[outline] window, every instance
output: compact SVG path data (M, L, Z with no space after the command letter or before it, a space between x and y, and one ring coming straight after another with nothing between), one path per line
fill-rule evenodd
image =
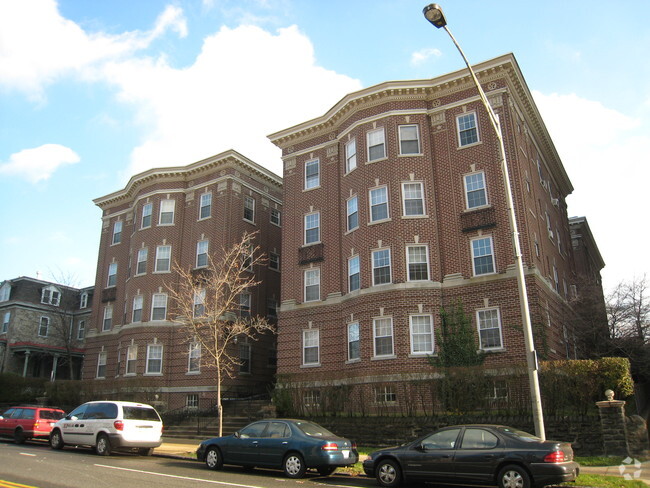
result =
M170 225L174 223L175 200L162 200L161 203L160 208L159 225Z
M188 361L188 373L199 373L200 371L201 350L201 346L199 342L194 342L189 344Z
M277 302L275 298L268 298L267 301L267 316L270 317L277 317Z
M211 216L212 194L211 192L201 194L200 198L199 219L203 219L207 218Z
M320 163L318 159L305 162L305 189L310 189L315 188L320 186Z
M374 387L375 399L375 403L389 403L393 404L397 402L396 394L392 386L386 386L388 385L384 386Z
M401 125L399 128L400 150L400 155L420 154L419 131L418 125Z
M350 231L354 229L358 228L359 224L358 215L358 197L354 196L347 200L347 231Z
M154 294L152 302L152 313L151 320L166 320L167 302L167 294Z
M368 162L373 161L384 158L386 157L385 146L385 136L383 127L369 132L367 134L368 158Z
M382 284L391 283L391 264L390 249L381 249L372 252L373 285L380 285Z
M473 271L475 276L486 274L494 273L494 261L492 245L492 237L473 239L471 242L472 246Z
M457 117L457 126L460 147L468 145L478 142L478 134L476 122L476 113L468 113Z
M490 309L477 310L477 318L480 343L481 350L497 349L502 347L500 315L498 308L490 308Z
M0 302L8 301L10 299L11 285L7 283L6 283L1 287L0 288Z
M49 286L42 289L41 303L52 305L54 306L58 306L60 302L61 294L54 286Z
M244 214L243 218L248 221L254 223L255 219L255 199L249 196L244 196Z
M115 262L109 264L108 275L107 283L107 287L112 287L116 286L117 276L117 270L118 266Z
M280 270L280 256L276 253L270 252L269 255L269 268L273 270L278 271Z
M360 359L360 337L359 322L352 322L347 325L348 349L348 361L356 360Z
M137 357L137 349L138 349L137 345L129 345L127 351L127 355L125 375L136 375Z
M41 316L39 325L38 334L41 337L46 337L48 336L49 328L49 318L47 317L42 317Z
M357 156L356 143L356 139L352 139L346 143L345 147L346 167L345 169L347 173L351 171L356 168L357 164Z
M155 272L169 272L171 264L171 246L167 245L163 245L161 246L157 246L156 253L156 259Z
M319 329L316 329L303 330L303 365L312 365L319 364Z
M482 172L465 175L464 179L467 210L470 209L480 207L487 205L487 199L485 183L485 177L483 172Z
M360 289L360 261L359 256L355 256L348 259L348 274L349 292L351 292Z
M147 268L148 250L147 248L143 248L138 250L137 258L136 271L136 275L146 274Z
M197 409L199 406L199 395L197 394L188 394L186 397L186 408L191 409Z
M123 222L121 221L117 221L114 223L112 239L112 244L117 244L121 242L121 238Z
M281 226L281 214L280 210L273 208L271 208L270 213L270 222L275 225L280 226Z
M10 322L11 313L9 312L5 312L3 316L2 328L1 332L4 333L6 333L8 331L8 327Z
M394 352L393 347L393 329L392 318L389 317L385 318L377 318L373 319L374 354L375 357L393 356Z
M375 222L389 218L388 205L388 198L387 189L386 185L381 187L369 190L371 217L371 222Z
M143 300L143 296L134 296L133 301L132 322L141 322L142 320Z
M152 213L153 205L150 203L146 203L148 204L143 205L142 210L141 225L141 229L151 227L152 223Z
M426 314L428 315L411 315L410 318L411 354L432 354L434 349L433 316Z
M200 289L195 291L193 299L193 317L201 317L205 315L205 305L206 289Z
M84 309L85 308L88 306L88 301L89 295L87 292L83 292L80 296L80 309Z
M402 183L403 208L404 216L422 216L425 214L424 207L423 186L421 182L413 182L411 183Z
M429 279L428 247L425 245L410 245L406 247L408 275L408 281L425 281Z
M106 378L106 374L107 352L103 351L98 354L97 370L96 375L97 378Z
M196 268L208 266L208 254L209 240L202 240L197 242L196 259Z
M250 374L251 372L251 345L245 342L241 342L238 344L239 348L239 373Z
M112 306L109 305L104 308L103 320L102 325L102 329L103 331L107 331L111 329L112 325L112 320L113 310Z
M310 214L305 215L304 219L305 225L305 231L304 239L305 245L311 244L315 243L320 242L320 212L315 212Z
M312 268L304 271L304 297L305 302L311 301L315 301L320 300L320 268Z
M78 323L77 335L77 339L80 340L84 339L85 335L85 320L80 320Z
M239 308L241 317L250 317L251 313L251 294L247 292L242 292L239 296Z
M252 243L247 242L242 249L242 268L247 271L252 271L254 249Z
M482 429L474 428L467 428L463 436L461 449L494 449L498 444L498 438L492 433Z
M553 270L553 282L554 288L556 292L559 292L559 277L558 273L557 268L554 264L552 268Z
M321 404L321 394L320 390L311 389L304 393L303 399L303 403L305 407L319 407Z
M147 348L147 359L146 374L162 374L162 369L163 346L158 344L150 344Z

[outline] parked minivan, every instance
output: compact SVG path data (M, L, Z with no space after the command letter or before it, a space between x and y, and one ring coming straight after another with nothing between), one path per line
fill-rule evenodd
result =
M119 401L95 401L85 403L75 409L63 418L54 424L49 439L52 449L61 449L66 445L83 445L93 447L98 455L110 455L113 450L127 450L136 451L142 455L151 455L155 447L159 447L162 442L162 421L158 413L152 406L140 403Z

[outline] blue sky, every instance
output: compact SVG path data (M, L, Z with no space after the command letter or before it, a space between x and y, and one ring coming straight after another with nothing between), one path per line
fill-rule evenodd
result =
M102 213L91 200L122 188L131 176L152 167L188 164L232 148L281 175L280 153L265 136L322 114L349 92L389 80L430 78L465 67L449 36L427 23L421 12L427 1L399 0L59 0L0 0L0 259L0 280L29 275L80 286L94 285ZM646 23L650 15L650 2L643 0L615 2L577 0L536 2L515 1L449 0L442 4L452 31L472 63L514 52L576 191L567 200L570 216L587 216L607 266L603 272L605 289L649 271L645 184L650 178L650 31Z

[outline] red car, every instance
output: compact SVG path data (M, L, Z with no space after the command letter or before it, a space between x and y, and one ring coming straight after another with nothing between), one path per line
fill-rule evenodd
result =
M43 439L47 440L52 429L54 423L65 416L65 411L54 407L28 406L18 406L7 409L0 417L0 436L13 437L14 441L19 445L29 439Z

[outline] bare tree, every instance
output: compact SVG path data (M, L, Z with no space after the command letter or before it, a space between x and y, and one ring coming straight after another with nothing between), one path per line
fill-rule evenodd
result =
M222 382L225 377L233 378L237 366L242 363L236 352L235 343L245 338L257 339L258 335L274 328L261 316L250 317L241 310L241 296L259 284L253 272L256 266L264 264L266 259L260 252L259 246L253 246L255 234L244 233L240 241L229 249L223 249L221 255L207 257L207 266L198 270L186 269L176 264L174 269L179 281L176 286L167 285L173 308L172 315L174 321L183 325L189 343L196 344L200 347L200 360L202 364L213 368L217 375L217 400L219 437L222 435L222 403L221 398Z

